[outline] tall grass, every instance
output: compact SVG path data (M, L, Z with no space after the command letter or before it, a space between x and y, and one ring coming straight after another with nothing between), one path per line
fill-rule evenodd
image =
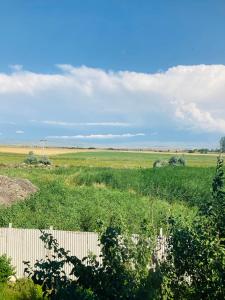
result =
M65 168L61 167L50 170L37 168L31 169L2 169L1 173L16 177L28 178L40 189L38 193L25 201L16 203L7 208L0 207L0 226L7 226L11 221L16 227L39 228L47 228L51 225L58 229L96 231L98 219L108 224L113 217L120 223L125 223L132 232L136 231L144 217L155 226L162 226L167 217L171 214L194 217L195 207L209 198L211 194L210 187L212 178L214 174L214 168L183 168L143 169L117 169L105 168L69 167Z
M114 189L125 190L132 190L141 195L160 198L169 201L183 201L188 204L193 205L197 205L203 201L209 199L211 196L211 183L215 170L214 168L174 167L165 167L167 168L153 169L120 169L122 170L106 168L102 169L96 168L85 168L80 171L78 175L74 175L74 184L81 185L92 185L96 183L105 185Z

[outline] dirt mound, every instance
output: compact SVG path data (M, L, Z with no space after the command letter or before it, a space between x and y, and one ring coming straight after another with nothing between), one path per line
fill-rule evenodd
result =
M38 189L38 188L33 185L29 180L23 179L13 179L6 176L4 176L0 175L0 204L9 205L18 200L23 200L32 194L36 193Z

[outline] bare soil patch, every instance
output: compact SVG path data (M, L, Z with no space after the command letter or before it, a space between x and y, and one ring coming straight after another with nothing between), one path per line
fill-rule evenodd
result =
M6 205L7 206L11 204L16 201L20 201L25 199L31 195L38 191L38 188L32 184L29 180L25 179L10 178L10 177L0 175L0 204Z

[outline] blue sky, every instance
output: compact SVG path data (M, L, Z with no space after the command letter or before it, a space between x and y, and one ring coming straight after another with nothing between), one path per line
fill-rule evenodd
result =
M0 4L0 42L1 46L0 65L0 143L37 141L45 137L52 143L76 145L116 145L136 147L167 145L186 146L216 146L219 137L225 133L225 1L189 0L154 1L136 0L81 0L66 0L62 1L48 0L2 0Z

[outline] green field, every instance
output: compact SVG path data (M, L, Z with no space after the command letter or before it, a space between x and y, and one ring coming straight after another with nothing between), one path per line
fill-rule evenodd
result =
M108 151L103 152L92 152L69 154L64 154L52 157L53 161L57 164L62 165L66 164L68 165L79 166L100 167L123 168L139 168L137 167L147 168L152 167L155 160L160 159L166 159L170 158L173 154L156 153L126 152ZM189 166L202 167L215 166L216 160L216 155L199 155L183 154L183 155L187 161Z
M106 151L95 151L91 152L77 152L52 156L49 157L55 165L66 166L75 166L98 167L123 168L148 168L152 167L154 161L158 159L166 159L170 158L174 154L168 153L154 153L132 152ZM216 154L210 154L206 155L202 154L180 154L186 158L188 166L197 167L206 167L215 166L216 162ZM7 164L20 163L25 159L26 155L22 154L6 153L0 153L0 164Z
M16 168L12 165L22 162L26 156L19 154L0 154L0 163L10 165L1 167L0 174L30 179L39 188L39 192L25 201L16 203L9 207L0 207L0 226L7 226L11 221L15 227L34 228L48 228L51 224L55 229L97 231L98 221L102 221L108 224L111 220L128 227L132 232L137 231L141 222L145 218L154 228L164 227L167 219L170 215L181 216L186 221L192 220L199 205L211 197L211 183L215 172L216 156L212 155L185 155L187 162L187 167L168 167L157 169L152 169L153 160L170 158L171 154L118 152L88 152L84 153L64 154L50 157L54 165L51 169L37 167Z

